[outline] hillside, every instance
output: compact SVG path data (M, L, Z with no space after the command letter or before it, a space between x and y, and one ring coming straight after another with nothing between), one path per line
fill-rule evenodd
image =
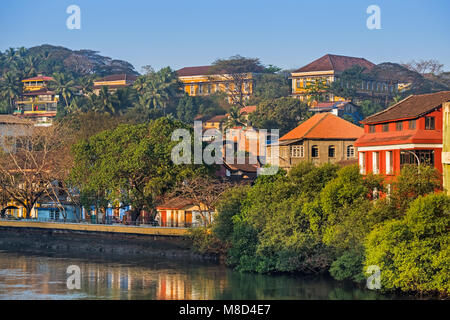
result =
M97 51L89 50L73 50L60 46L56 46L46 44L30 48L29 49L21 48L14 52L9 49L2 53L0 58L0 70L2 74L11 69L21 69L33 67L36 73L51 74L58 72L69 73L76 77L92 74L103 76L120 73L133 74L138 74L131 63L100 55Z

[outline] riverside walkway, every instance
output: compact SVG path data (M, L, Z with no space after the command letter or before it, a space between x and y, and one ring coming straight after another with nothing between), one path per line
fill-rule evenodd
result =
M73 231L96 232L132 234L163 236L178 236L180 237L188 235L188 228L182 228L139 226L109 225L96 224L78 223L47 222L33 221L0 220L0 227L23 228L34 228L43 229L62 230Z

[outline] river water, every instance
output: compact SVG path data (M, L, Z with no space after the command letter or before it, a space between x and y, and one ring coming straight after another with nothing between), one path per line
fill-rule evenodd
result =
M158 258L137 259L136 257L116 259L104 258L97 256L92 257L72 258L55 254L47 255L0 251L0 299L202 299L354 299L407 299L412 297L403 296L385 295L378 292L360 288L350 283L337 282L327 277L284 275L264 275L240 273L224 266L208 262L199 262L177 261ZM73 265L80 267L81 289L68 289L67 280L70 275L66 273L68 267Z

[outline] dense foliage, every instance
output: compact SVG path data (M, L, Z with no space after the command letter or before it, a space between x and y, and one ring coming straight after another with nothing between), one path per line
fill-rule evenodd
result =
M304 162L295 167L287 174L281 170L276 176L260 176L252 187L232 188L217 206L218 215L214 222L209 240L222 250L226 249L227 263L241 271L268 273L275 272L329 273L338 280L348 279L362 283L366 278L365 267L373 264L381 267L382 277L387 273L383 281L383 288L448 293L448 275L449 263L448 250L450 209L448 196L433 193L441 187L436 169L429 167L405 166L396 180L391 182L391 192L389 196L378 199L380 191L387 192L381 177L372 175L364 177L360 175L357 166L340 167L328 164L317 166ZM420 273L428 275L421 279ZM218 241L222 241L222 247L218 246Z

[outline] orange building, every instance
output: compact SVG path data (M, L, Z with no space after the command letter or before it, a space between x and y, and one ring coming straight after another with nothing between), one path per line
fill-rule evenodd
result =
M360 170L363 175L371 172L391 177L398 175L403 165L412 164L428 164L433 166L441 172L443 171L441 158L443 138L443 114L442 107L443 103L450 100L450 91L419 95L412 95L392 106L363 120L364 128L364 134L354 143L358 148Z
M355 141L364 133L363 129L345 120L330 113L320 113L315 115L298 126L279 139L279 166L284 169L288 170L302 161L309 161L316 164L329 163L356 163L356 156Z

